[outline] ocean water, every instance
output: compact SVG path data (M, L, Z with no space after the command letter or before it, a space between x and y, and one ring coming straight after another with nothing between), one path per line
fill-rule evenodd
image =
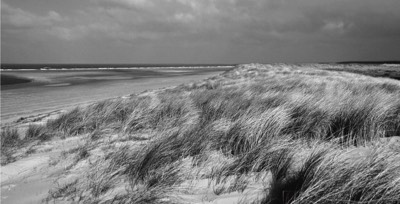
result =
M60 65L52 66L48 64L44 66L40 65L2 65L1 79L14 80L19 83L2 84L1 89L1 124L12 122L22 117L40 114L56 110L71 108L77 105L95 101L127 95L139 93L146 90L174 86L184 83L190 83L219 74L234 68L234 66L228 65L181 65L177 66L165 65L138 66L118 65L119 66L103 65Z
M208 68L217 67L221 68L226 67L231 67L235 64L1 64L1 71L22 71L27 70L25 71L42 70L91 70L114 69L157 69L162 68L167 69L167 68L171 69L184 68Z

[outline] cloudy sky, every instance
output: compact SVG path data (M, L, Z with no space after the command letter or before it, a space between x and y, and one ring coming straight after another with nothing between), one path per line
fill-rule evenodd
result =
M400 0L1 0L1 62L6 63L192 63L309 62L356 60L400 60Z

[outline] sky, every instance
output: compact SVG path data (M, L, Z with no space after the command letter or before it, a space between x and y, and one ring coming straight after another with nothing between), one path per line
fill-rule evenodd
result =
M1 63L164 63L204 64L225 63L231 64L257 62L263 63L290 62L294 63L307 62L328 62L358 60L368 61L375 60L400 60L400 0L1 0Z

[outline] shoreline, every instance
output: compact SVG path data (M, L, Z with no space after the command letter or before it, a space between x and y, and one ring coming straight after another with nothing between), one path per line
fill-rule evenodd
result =
M321 154L321 159L344 158L356 159L367 164L372 153L377 152L384 157L390 145L398 145L399 137L377 138L358 138L365 146L357 147L349 146L347 150L340 146L335 146L337 139L328 134L321 133L321 138L316 138L294 127L294 121L304 121L304 125L312 125L312 129L321 127L316 121L325 116L321 110L331 110L327 118L329 127L335 124L334 116L344 110L348 113L359 110L352 102L360 101L363 106L370 107L371 102L365 96L372 97L378 102L371 105L378 107L390 103L392 108L384 111L389 114L399 106L395 106L397 99L395 90L399 90L398 81L371 77L356 74L284 65L273 67L267 65L252 64L240 66L233 71L222 74L212 73L192 76L194 80L189 80L187 76L177 76L173 78L155 78L142 80L151 83L142 87L144 91L128 95L113 97L109 101L68 113L60 124L67 122L70 126L54 129L48 129L46 134L54 135L51 139L19 149L12 164L3 166L2 176L7 179L2 184L2 203L23 203L26 199L38 201L45 199L60 201L74 199L73 194L56 194L60 188L71 187L81 194L91 190L85 185L89 182L100 187L104 181L110 182L110 191L104 193L98 199L105 201L118 195L125 195L129 198L130 193L118 190L131 188L129 183L118 182L129 176L134 179L138 178L119 171L127 168L144 175L144 182L151 181L146 172L153 171L167 173L162 175L181 176L185 178L181 183L168 183L169 180L160 180L157 185L163 187L171 185L171 194L185 201L219 201L229 203L244 198L257 200L258 196L265 193L263 186L268 185L274 173L272 167L266 166L261 173L257 170L240 175L244 185L237 186L237 190L227 190L233 180L227 180L222 183L216 182L214 171L209 172L210 167L222 173L233 166L232 174L243 168L242 162L234 163L240 159L253 158L249 153L256 153L258 158L266 154L259 148L267 148L276 145L285 150L282 154L277 154L277 159L290 155L290 172L297 172L304 168L300 166L308 162L303 159L312 158L316 150L333 152L330 154ZM247 152L225 141L245 141L246 135L267 138L251 147L253 151ZM18 128L26 128L30 121L37 120L38 126L46 126L45 120L64 112L56 111L48 114L37 115L23 119ZM292 135L301 135L310 139L317 148L311 147L295 137L288 138L283 134L283 130L290 130ZM304 107L307 112L293 118L284 116ZM145 195L139 193L159 190L155 186L145 187L143 191L134 191L138 197ZM117 177L102 177L110 174L108 165L117 165L111 174ZM160 167L162 161L173 168L173 172ZM262 132L272 132L279 129L273 137L268 138ZM165 87L166 82L159 81L170 79L176 84ZM199 155L206 159L199 163L192 158ZM163 155L171 155L179 160L165 160ZM175 197L161 194L159 198L168 200ZM321 169L330 173L332 166L328 165ZM330 90L338 88L342 94L337 95ZM345 164L346 169L353 171L355 166ZM334 167L338 171L343 163L337 162ZM57 135L59 130L65 132L65 138ZM157 83L165 86L157 88L149 88ZM323 87L323 95L313 87ZM381 112L375 109L372 114L382 116ZM368 88L372 85L375 87L371 96ZM277 99L278 108L269 99ZM380 127L392 131L395 126ZM204 172L204 179L198 177L198 172ZM91 193L83 199L91 202ZM297 90L288 91L294 83ZM202 124L201 118L207 118L206 125ZM182 155L182 150L194 153ZM232 160L236 151L241 154ZM256 160L249 164L253 166L258 165ZM134 161L133 166L123 161ZM331 108L337 104L343 109ZM176 127L184 128L182 132L176 130ZM228 147L226 154L220 150ZM309 97L311 93L321 97ZM363 91L361 96L354 91ZM352 101L347 100L348 95L352 97ZM388 122L392 118L382 118ZM184 148L176 148L176 144L180 145ZM383 161L373 160L378 164ZM136 166L146 171L137 170ZM327 86L320 85L328 82ZM230 135L235 137L225 138ZM233 119L239 114L239 118ZM37 138L43 137L37 134ZM374 142L367 146L368 142ZM152 166L146 166L149 162Z
M66 75L66 79L59 79L60 75L52 75L48 78L42 77L38 77L26 87L27 84L9 85L17 88L2 89L1 127L18 125L24 123L35 122L39 118L51 116L53 112L61 112L72 108L76 106L82 106L103 100L123 97L149 90L159 89L196 81L217 75L224 72L223 70L211 70L187 72L176 72L178 71L169 72L162 70L159 74L147 73L134 79L124 76L124 72L117 75L111 76L109 80L100 80L106 76L98 72L78 72L78 75ZM21 100L16 99L15 95L21 98ZM89 81L85 81L88 77ZM65 74L72 74L70 72ZM31 102L25 101L30 100Z
M160 81L166 81L166 86L170 85L175 86L187 82L186 78L193 80L210 77L233 69L238 66L213 66L213 68L202 65L200 69L194 66L191 67L161 67L131 68L121 68L123 67L109 69L99 68L87 70L83 69L71 70L59 69L56 71L52 70L18 71L10 71L5 74L17 78L25 78L31 80L31 82L25 83L1 86L2 92L2 104L1 125L2 127L25 119L36 118L36 116L52 112L65 110L73 107L111 98L117 98L132 94L136 94L146 90L164 87L161 83L153 86L151 81L159 82ZM118 95L114 94L110 97L97 97L93 99L79 100L78 101L55 104L51 107L40 107L32 108L27 111L23 108L19 108L25 111L9 112L5 111L5 106L7 106L6 96L9 91L16 91L26 89L33 90L37 88L44 91L53 90L60 90L64 91L69 88L74 88L79 90L80 87L94 86L94 88L101 85L107 85L120 82L127 83L133 83L140 88L136 90L137 86L130 91ZM332 65L308 64L312 67L326 70L344 72L350 72L377 77L388 78L399 80L397 73L397 67L380 66L382 69L371 71L378 66L373 65L361 66L356 64L344 65L340 64ZM175 79L180 82L174 83L170 81ZM103 95L107 95L107 90Z
M101 70L145 70L166 69L192 69L213 68L233 68L237 66L235 65L204 65L182 66L176 65L178 66L145 66L129 67L131 66L125 67L71 67L67 68L63 67L54 68L50 67L34 68L36 69L26 68L10 69L4 68L6 69L0 69L0 71L4 72L23 71L86 71L90 70L94 71Z
M7 203L22 203L28 199L31 201L40 202L47 197L48 190L52 188L54 183L65 171L65 165L69 165L69 160L55 167L47 165L53 161L57 161L63 152L73 150L84 143L78 136L63 140L59 139L52 141L45 142L44 144L35 146L36 145L25 147L28 149L17 152L17 160L11 163L2 166L2 176L6 179L1 183L2 193L1 201ZM2 128L6 125L17 129L21 135L25 135L25 132L31 124L37 125L41 125L47 122L48 120L53 119L66 112L70 109L76 107L84 107L102 100L110 100L133 97L137 95L153 92L157 92L176 87L183 84L198 82L223 73L221 70L217 72L205 73L193 75L174 76L165 78L156 78L135 80L143 83L147 83L147 86L143 86L138 90L132 91L131 93L114 97L108 97L104 99L87 101L76 104L72 104L56 110L43 111L25 116L16 121L12 121L8 123L4 124L2 119ZM24 198L17 196L22 193L25 195ZM32 149L33 153L27 153Z

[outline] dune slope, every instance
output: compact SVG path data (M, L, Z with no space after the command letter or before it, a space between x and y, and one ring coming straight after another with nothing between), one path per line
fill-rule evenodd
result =
M293 65L283 64L271 65L249 64L196 83L185 84L172 88L149 91L130 97L101 101L85 107L79 107L41 126L39 133L32 133L32 138L39 136L44 141L56 137L60 138L79 136L85 141L76 148L65 152L53 166L68 164L68 168L57 181L57 185L49 193L47 201L118 203L319 203L397 203L400 199L400 144L396 136L400 136L400 82L392 79L377 78L335 70L333 65Z

